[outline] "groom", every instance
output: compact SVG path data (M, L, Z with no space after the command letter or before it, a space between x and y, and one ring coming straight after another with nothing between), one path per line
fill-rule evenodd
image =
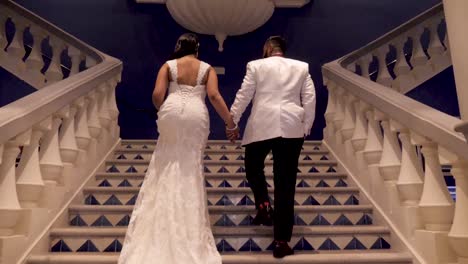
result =
M287 243L291 240L294 218L294 200L299 156L301 151L305 136L309 135L315 116L315 106L316 102L314 85L309 72L309 68L307 63L285 57L286 47L285 40L278 36L269 37L264 46L263 59L252 61L247 64L247 71L241 87L236 96L235 101L231 108L231 113L236 125L249 103L253 100L253 105L243 137L242 144L245 148L245 160L246 176L254 195L256 207L258 211L252 223L258 225L274 225L274 231L275 247L273 253L274 257L280 258L294 253ZM274 214L270 203L264 171L266 157L271 150L274 161L273 167L274 175L274 199L275 205ZM228 129L227 134L230 140L238 136L238 130L233 131Z

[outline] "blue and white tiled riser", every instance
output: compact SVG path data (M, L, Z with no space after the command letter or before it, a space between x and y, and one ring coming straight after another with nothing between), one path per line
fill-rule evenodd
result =
M389 239L387 235L369 234L356 234L354 235L311 235L309 236L293 235L290 244L298 251L307 251L320 250L324 251L347 250L375 250L390 249ZM119 252L124 238L121 236L111 236L89 237L85 238L79 237L65 237L53 238L50 250L53 252ZM218 249L221 253L244 252L255 252L268 251L272 250L272 245L273 239L268 236L258 236L226 237L215 234L215 240Z

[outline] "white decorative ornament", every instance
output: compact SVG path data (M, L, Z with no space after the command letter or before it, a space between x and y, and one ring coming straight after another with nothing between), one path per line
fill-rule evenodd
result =
M275 7L302 7L311 0L135 0L140 3L165 3L171 15L178 24L191 31L201 34L214 35L219 43L219 52L223 51L224 42L228 36L235 36L245 34L253 31L263 25L270 19L274 12Z

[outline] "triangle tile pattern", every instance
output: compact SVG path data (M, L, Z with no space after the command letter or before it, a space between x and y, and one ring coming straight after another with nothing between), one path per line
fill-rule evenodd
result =
M86 240L86 242L76 251L79 252L100 252L91 240Z
M340 248L334 243L332 239L328 238L327 238L319 248L319 250L340 250Z
M239 251L241 252L246 251L251 252L255 252L262 251L262 249L257 245L253 239L249 239L245 244L240 247Z
M232 252L236 251L227 241L223 239L224 240L222 240L217 244L217 248L219 252Z
M104 249L104 252L121 252L122 249L122 245L117 239L113 241L109 246Z
M128 225L130 221L130 217L129 215L125 215L116 225L117 226L128 226Z
M108 227L113 226L111 222L103 215L101 215L95 222L91 224L91 226L96 227Z
M238 151L232 154L233 147L229 145L221 145L211 146L207 146L206 150L215 149L217 154L205 154L203 159L209 161L213 159L223 161L224 166L219 166L208 165L203 168L205 173L217 172L221 174L208 176L205 180L205 186L209 188L218 187L227 189L222 191L213 197L208 196L207 204L219 206L215 215L210 210L210 217L212 225L233 232L225 237L216 237L218 251L222 253L237 253L248 254L252 252L268 251L273 249L272 237L246 235L241 238L235 233L242 227L252 226L255 204L251 191L247 188L247 194L242 190L251 186L244 176L231 173L245 173L245 167L239 166L225 165L230 162L243 161L245 156ZM317 174L306 177L298 175L297 188L302 190L296 196L295 204L305 208L327 206L351 206L359 204L358 195L341 190L338 193L320 190L318 194L313 193L303 193L309 188L327 188L332 189L336 187L344 188L349 187L345 178L339 178L335 175L330 175L331 179L320 174L335 173L337 168L333 166L315 165L317 166L300 166L299 172ZM386 235L377 234L375 238L350 234L349 237L329 236L325 235L321 238L299 234L291 240L290 244L295 250L309 252L316 250L378 250L391 248ZM373 224L372 214L368 212L335 212L329 213L328 209L322 212L296 211L294 218L294 225L309 228L316 226L328 226L332 229L336 226L344 226L363 227ZM83 238L78 241L69 241L65 238L58 237L51 244L50 252L121 252L123 239L113 237L105 241ZM121 212L114 214L99 211L93 216L75 211L70 217L69 225L76 228L85 227L107 228L120 227L127 228L132 214L128 212ZM99 192L88 193L85 197L84 204L91 206L110 205L135 205L138 195L134 193L127 194L127 189L120 192L103 194ZM128 160L128 167L117 164L111 164L105 171L109 173L118 173L122 171L129 173L136 173L147 170L136 161L145 159L145 154L128 155L124 151L114 156L119 160ZM104 187L124 187L141 186L141 180L136 181L131 177L114 175L118 178L101 178L95 186ZM301 160L306 161L323 160L330 160L329 155L305 154ZM131 149L149 148L141 145L134 146L130 144L124 148ZM235 213L223 208L246 207ZM321 150L316 145L313 150ZM237 145L236 150L243 149ZM136 164L131 164L134 159ZM271 186L269 178L268 186Z
M313 247L303 236L296 244L293 248L294 250L307 251L311 251L315 249Z
M349 243L344 249L347 250L363 250L368 249L355 237L353 237L353 238Z
M217 226L236 226L236 224L225 214L223 214L220 218L214 225Z
M135 195L127 201L125 205L135 205L138 195Z
M70 225L73 226L88 226L88 224L82 219L80 215L76 215L70 222Z
M51 251L52 252L72 252L72 251L68 245L66 244L64 240L59 240L56 244L52 246Z

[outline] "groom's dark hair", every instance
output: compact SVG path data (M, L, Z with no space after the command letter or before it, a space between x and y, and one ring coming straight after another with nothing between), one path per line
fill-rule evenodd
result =
M272 47L275 49L279 49L280 50L284 53L286 53L287 48L287 44L285 39L281 36L272 36L268 38L266 42L267 43Z

